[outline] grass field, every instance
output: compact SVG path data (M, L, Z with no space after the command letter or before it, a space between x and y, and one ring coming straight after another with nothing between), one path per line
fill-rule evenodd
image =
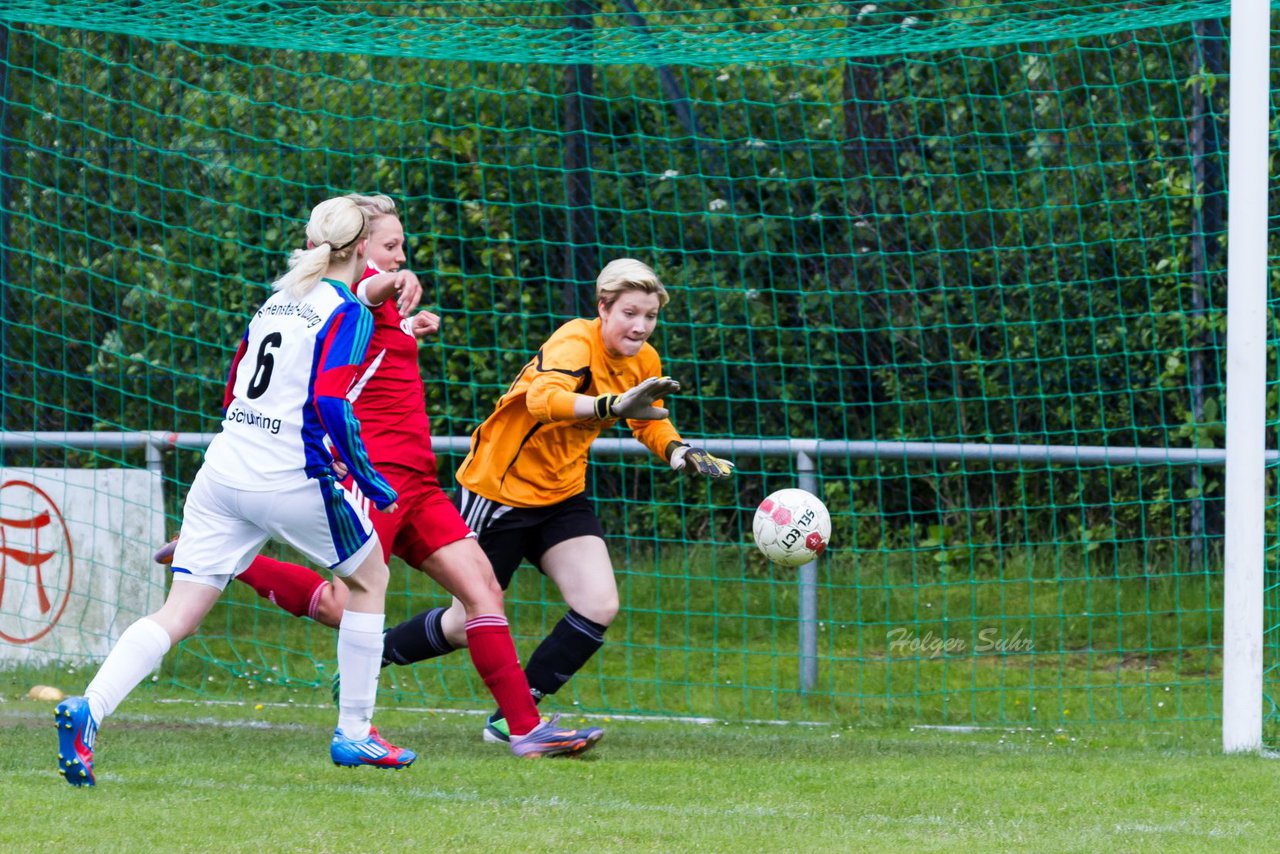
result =
M60 665L0 673L1 850L378 851L740 851L1223 851L1273 850L1280 823L1274 804L1279 765L1258 756L1222 756L1219 743L1220 673L1214 617L1220 610L1220 582L1202 575L1086 577L1019 566L991 579L975 574L957 583L915 576L910 566L844 563L828 566L821 595L820 678L814 693L796 689L795 589L788 578L742 572L739 565L711 559L686 563L677 576L643 564L619 573L625 609L600 655L544 707L606 727L604 743L583 759L522 762L480 739L481 714L490 707L464 653L384 673L377 723L386 736L421 753L417 765L401 773L333 768L326 741L335 717L327 697L335 636L328 629L280 615L237 584L203 627L107 722L98 742L98 788L74 791L56 775L52 705L24 699L36 681L80 692L93 668ZM898 626L918 637L968 637L985 625L1034 638L1034 648L1012 654L894 652L886 638ZM535 573L524 572L507 603L525 656L563 610ZM402 575L408 585L388 600L393 619L442 600L418 578ZM703 721L618 715L639 709ZM808 723L749 723L759 718Z
M976 731L600 720L608 735L594 752L578 760L521 761L479 739L479 715L393 708L378 712L381 731L422 754L416 766L401 772L334 768L326 758L333 711L322 706L213 704L130 698L98 736L98 787L75 790L55 774L52 705L19 698L19 686L6 677L0 709L0 769L5 819L0 824L0 850L183 851L1028 851L1272 851L1280 832L1275 763L1262 757L1221 755L1213 729L1187 725L1171 728L993 729Z

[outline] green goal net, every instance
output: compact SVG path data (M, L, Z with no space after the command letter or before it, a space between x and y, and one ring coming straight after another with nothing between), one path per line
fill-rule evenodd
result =
M399 202L427 304L446 318L419 358L446 488L465 438L550 330L592 309L593 276L611 257L649 261L673 291L654 340L667 371L685 384L672 418L686 437L719 441L738 467L731 484L694 484L616 441L595 452L587 485L609 534L622 608L602 650L547 708L760 719L987 724L1213 720L1220 715L1227 2L944 2L683 4L624 0L596 3L351 3L11 0L0 16L0 513L8 545L0 575L0 666L53 669L67 691L125 626L161 601L166 579L149 555L174 529L206 435L217 428L229 357L316 201L339 192L386 192ZM326 699L335 636L233 586L199 633L169 656L152 689L188 697ZM766 493L799 484L818 492L833 514L832 548L812 568L772 568L751 544L751 514ZM487 709L490 701L464 653L384 672L382 703ZM525 657L565 611L554 586L526 566L507 595L513 630ZM396 562L387 610L392 621L447 599L429 579Z

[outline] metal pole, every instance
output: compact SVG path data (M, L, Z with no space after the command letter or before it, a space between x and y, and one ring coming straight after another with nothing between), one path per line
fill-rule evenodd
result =
M1220 186L1218 166L1220 157L1216 127L1217 118L1209 76L1221 73L1220 58L1221 23L1216 19L1194 23L1193 55L1196 66L1204 77L1193 91L1191 136L1193 183L1198 198L1193 213L1194 229L1190 239L1191 277L1191 316L1199 321L1205 316L1210 299L1210 270L1220 238ZM1209 535L1204 489L1205 477L1202 469L1198 466L1190 472L1194 496L1190 504L1189 532L1192 570L1204 571L1207 565L1207 546ZM1190 395L1193 421L1197 426L1204 423L1207 358L1216 351L1210 335L1197 329L1189 346ZM1220 373L1215 363L1209 382L1216 386Z
M798 574L799 683L802 691L812 691L817 683L817 561L811 561L799 567ZM813 447L797 451L796 466L799 488L818 496L818 485L816 455L816 442L808 442Z
M1267 336L1268 247L1269 67L1270 4L1253 0L1232 0L1230 54L1230 150L1228 182L1228 247L1226 443L1226 500L1223 627L1223 752L1258 751L1262 745L1262 664Z
M152 433L146 446L145 450L146 468L162 478L164 470L164 456L166 452L174 448L173 433Z
M1113 446L1023 445L1002 444L875 441L764 439L707 439L698 439L698 445L712 453L738 456L789 457L805 454L817 459L974 461L978 462L1085 465L1104 464L1115 466L1180 465L1223 467L1227 456L1223 449ZM164 433L88 431L0 431L0 448L73 447L142 448L153 442L165 449L202 450L217 433ZM645 456L651 452L642 444L632 438L599 438L592 445L591 454L602 457ZM433 450L439 453L466 453L470 446L470 436L431 436ZM1280 451L1265 451L1265 464L1280 463Z
M563 311L568 318L590 314L594 304L594 283L599 269L591 164L591 133L594 122L594 68L593 64L580 62L564 66L563 159L566 187L566 250L563 295ZM573 0L568 4L573 35L587 56L593 37L593 7L585 0Z

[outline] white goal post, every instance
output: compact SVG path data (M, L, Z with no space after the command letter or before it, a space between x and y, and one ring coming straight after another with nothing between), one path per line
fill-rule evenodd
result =
M1232 0L1230 52L1230 141L1228 185L1228 273L1227 320L1225 524L1223 634L1223 713L1222 740L1224 752L1256 751L1262 748L1264 540L1267 341L1269 144L1270 136L1270 4L1264 0Z

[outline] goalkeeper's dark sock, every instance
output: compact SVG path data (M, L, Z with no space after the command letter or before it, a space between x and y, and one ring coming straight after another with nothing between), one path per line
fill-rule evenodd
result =
M383 666L411 664L449 653L456 649L445 636L442 625L442 618L446 610L441 606L414 616L395 626L384 634L382 658Z
M603 644L607 626L594 622L571 609L559 622L531 655L525 668L525 673L531 689L537 697L554 694L577 672L581 669Z

